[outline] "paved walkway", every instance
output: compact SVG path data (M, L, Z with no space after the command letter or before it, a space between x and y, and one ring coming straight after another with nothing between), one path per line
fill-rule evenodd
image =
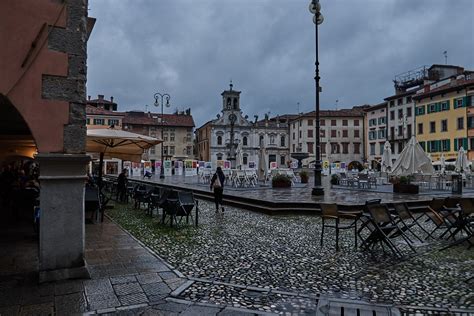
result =
M92 314L99 313L122 314L179 315L253 315L253 312L223 306L202 304L173 298L191 284L183 275L154 254L107 218L102 224L86 224L86 258L91 274L91 280L73 280L41 284L37 284L37 241L30 227L23 227L13 230L2 229L0 244L0 315L68 315L80 313Z

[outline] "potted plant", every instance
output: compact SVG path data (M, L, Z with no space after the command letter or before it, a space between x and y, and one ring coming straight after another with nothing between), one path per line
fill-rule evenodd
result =
M403 193L418 194L419 192L419 186L414 184L410 184L413 178L412 176L401 176L399 177L393 177L389 180L393 185L393 192L396 193Z
M272 187L275 188L284 188L291 187L291 178L286 175L282 175L278 174L272 178Z
M301 183L308 183L309 175L307 171L303 171L299 172L300 180L301 178Z

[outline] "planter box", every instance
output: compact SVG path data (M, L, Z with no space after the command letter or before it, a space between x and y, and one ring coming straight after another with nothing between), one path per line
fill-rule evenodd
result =
M272 187L275 188L290 188L291 186L291 181L290 183L280 182L275 182L277 183L272 183Z
M401 193L418 194L419 192L419 187L418 185L410 184L404 184L396 183L398 184L393 184L393 192L396 193Z

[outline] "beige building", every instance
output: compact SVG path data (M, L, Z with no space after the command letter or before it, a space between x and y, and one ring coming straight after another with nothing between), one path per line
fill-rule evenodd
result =
M321 161L327 160L331 163L336 162L344 162L348 164L355 161L361 163L365 160L364 153L364 117L363 110L365 106L350 109L332 110L320 110L320 131ZM303 166L307 166L315 162L315 111L300 115L290 122L290 129L289 133L290 139L290 153L301 151L309 154L309 158L303 160Z
M364 135L365 139L365 154L367 162L371 167L373 169L378 169L380 164L381 158L384 150L384 146L387 139L387 102L384 102L370 107L364 110L365 114L365 126L366 126Z

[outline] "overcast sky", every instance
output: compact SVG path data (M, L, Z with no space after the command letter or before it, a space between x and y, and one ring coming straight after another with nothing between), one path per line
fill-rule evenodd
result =
M299 101L300 112L313 110L315 102L314 75L315 50L314 27L308 8L310 0L89 0L89 15L98 18L88 44L88 94L94 98L99 94L114 96L120 111L143 110L160 111L153 106L155 92L171 94L171 108L164 110L168 113L191 107L197 128L221 111L221 92L233 81L235 90L241 90L241 108L250 118L254 115L296 113ZM322 93L321 108L334 108L338 99L338 108L364 104L376 104L394 93L392 79L396 75L424 65L445 62L442 51L448 50L448 63L474 70L474 0L321 0L324 22L319 29L319 52Z

